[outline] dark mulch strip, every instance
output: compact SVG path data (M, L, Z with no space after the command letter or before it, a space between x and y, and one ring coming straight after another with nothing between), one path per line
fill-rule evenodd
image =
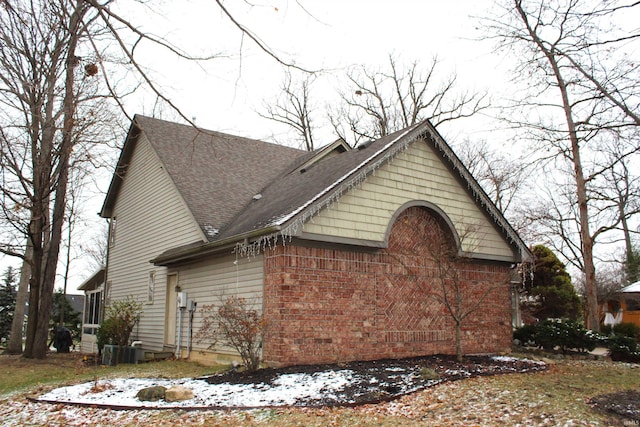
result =
M219 374L202 378L211 384L231 383L238 384L259 384L272 385L281 375L302 373L312 375L330 371L353 370L352 379L339 396L329 396L321 400L298 402L296 406L331 406L349 404L354 405L379 402L394 399L406 394L414 392L442 382L474 377L510 373L539 371L548 369L546 364L527 360L508 358L495 358L488 356L468 356L461 362L456 361L455 356L437 355L411 358L352 362L340 364L299 365L280 368L267 368L252 372L232 370ZM427 370L435 371L435 378Z
M600 395L590 399L590 403L596 408L602 411L618 415L628 419L640 421L640 392L633 390L628 390L626 391Z

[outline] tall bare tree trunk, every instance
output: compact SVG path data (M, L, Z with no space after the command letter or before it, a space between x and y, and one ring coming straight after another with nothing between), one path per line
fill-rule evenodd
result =
M28 323L27 340L25 347L25 357L31 357L41 359L46 357L53 293L65 214L71 152L73 147L74 118L76 110L75 79L76 51L82 19L87 7L84 1L78 1L72 14L69 19L69 41L66 54L65 65L65 80L63 104L63 125L62 138L57 155L59 156L57 173L58 179L54 197L54 204L49 229L42 227L47 224L38 221L38 233L34 233L35 238L41 237L37 245L34 241L34 260L35 270L32 276L32 294L30 298L30 318L33 307L35 320ZM46 233L50 237L44 246L41 236ZM42 212L46 218L44 211L50 205L42 203Z
M40 327L37 323L39 316L41 294L42 272L42 262L44 254L42 232L45 226L44 216L48 214L42 210L43 201L36 201L33 210L34 216L30 224L30 232L29 236L32 247L32 265L31 274L29 280L29 314L26 333L24 356L28 358L35 357L34 351L36 330ZM45 328L45 333L48 333L48 324ZM37 188L35 184L37 180L34 178L34 187ZM37 195L34 199L38 199ZM42 350L46 353L46 349Z
M23 331L27 299L29 294L29 281L31 274L31 267L28 260L32 258L32 247L28 244L20 272L20 277L16 297L16 303L13 316L10 336L7 345L7 352L11 354L21 354L23 351Z
M583 259L587 305L587 327L595 331L600 331L595 273L595 268L593 256L593 238L590 232L587 189L582 164L579 139L575 121L573 117L572 103L569 98L568 84L563 75L556 54L554 45L547 47L542 41L539 36L529 24L527 15L523 9L520 0L515 0L515 6L531 38L546 58L553 72L555 81L561 94L562 104L571 146L571 158L575 175L576 191L580 229L581 246Z

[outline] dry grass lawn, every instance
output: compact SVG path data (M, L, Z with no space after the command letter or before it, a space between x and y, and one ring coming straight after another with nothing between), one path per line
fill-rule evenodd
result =
M640 369L638 365L600 361L556 361L547 372L474 378L438 385L391 402L355 407L323 409L288 408L251 411L204 411L158 410L117 411L28 402L26 398L58 386L99 378L120 377L188 377L211 373L211 369L193 363L177 361L110 367L85 366L75 355L53 355L47 361L26 360L12 356L0 356L0 425L42 425L63 426L100 425L201 425L234 426L274 425L283 426L441 426L448 425L483 426L525 425L530 426L605 426L640 425L640 421L625 419L595 410L588 400L598 395L620 391L640 389Z

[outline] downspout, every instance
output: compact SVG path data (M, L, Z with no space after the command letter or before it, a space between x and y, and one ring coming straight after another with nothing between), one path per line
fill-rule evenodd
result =
M196 302L192 300L190 301L189 314L189 324L188 328L189 328L188 350L187 355L187 359L189 359L192 348L193 323L194 315L194 314L196 310L197 302Z
M178 322L178 335L177 342L176 355L176 359L180 359L181 357L181 346L182 326L182 322L184 307L179 307Z
M100 324L104 319L106 309L108 289L108 280L109 264L110 252L112 228L111 223L111 218L106 218L108 229L107 241L105 265L104 267L105 269L104 277L103 282L104 280L103 290L101 299L102 299L100 307L99 318Z

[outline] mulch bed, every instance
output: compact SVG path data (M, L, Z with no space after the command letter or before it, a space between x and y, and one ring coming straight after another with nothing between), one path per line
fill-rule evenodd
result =
M353 380L345 390L341 392L340 402L333 399L300 402L299 406L343 406L345 401L349 402L348 406L375 403L394 399L439 383L480 376L538 371L547 370L546 364L529 360L512 358L496 358L489 356L467 356L459 363L454 356L436 355L410 358L353 362L337 364L298 365L280 368L266 368L251 372L232 370L203 378L211 384L231 383L238 384L263 384L270 385L282 375L303 373L311 375L320 372L346 370L353 371Z
M595 407L595 408L608 413L612 413L632 420L640 421L640 392L632 390L628 390L626 391L600 395L590 399L589 403Z

